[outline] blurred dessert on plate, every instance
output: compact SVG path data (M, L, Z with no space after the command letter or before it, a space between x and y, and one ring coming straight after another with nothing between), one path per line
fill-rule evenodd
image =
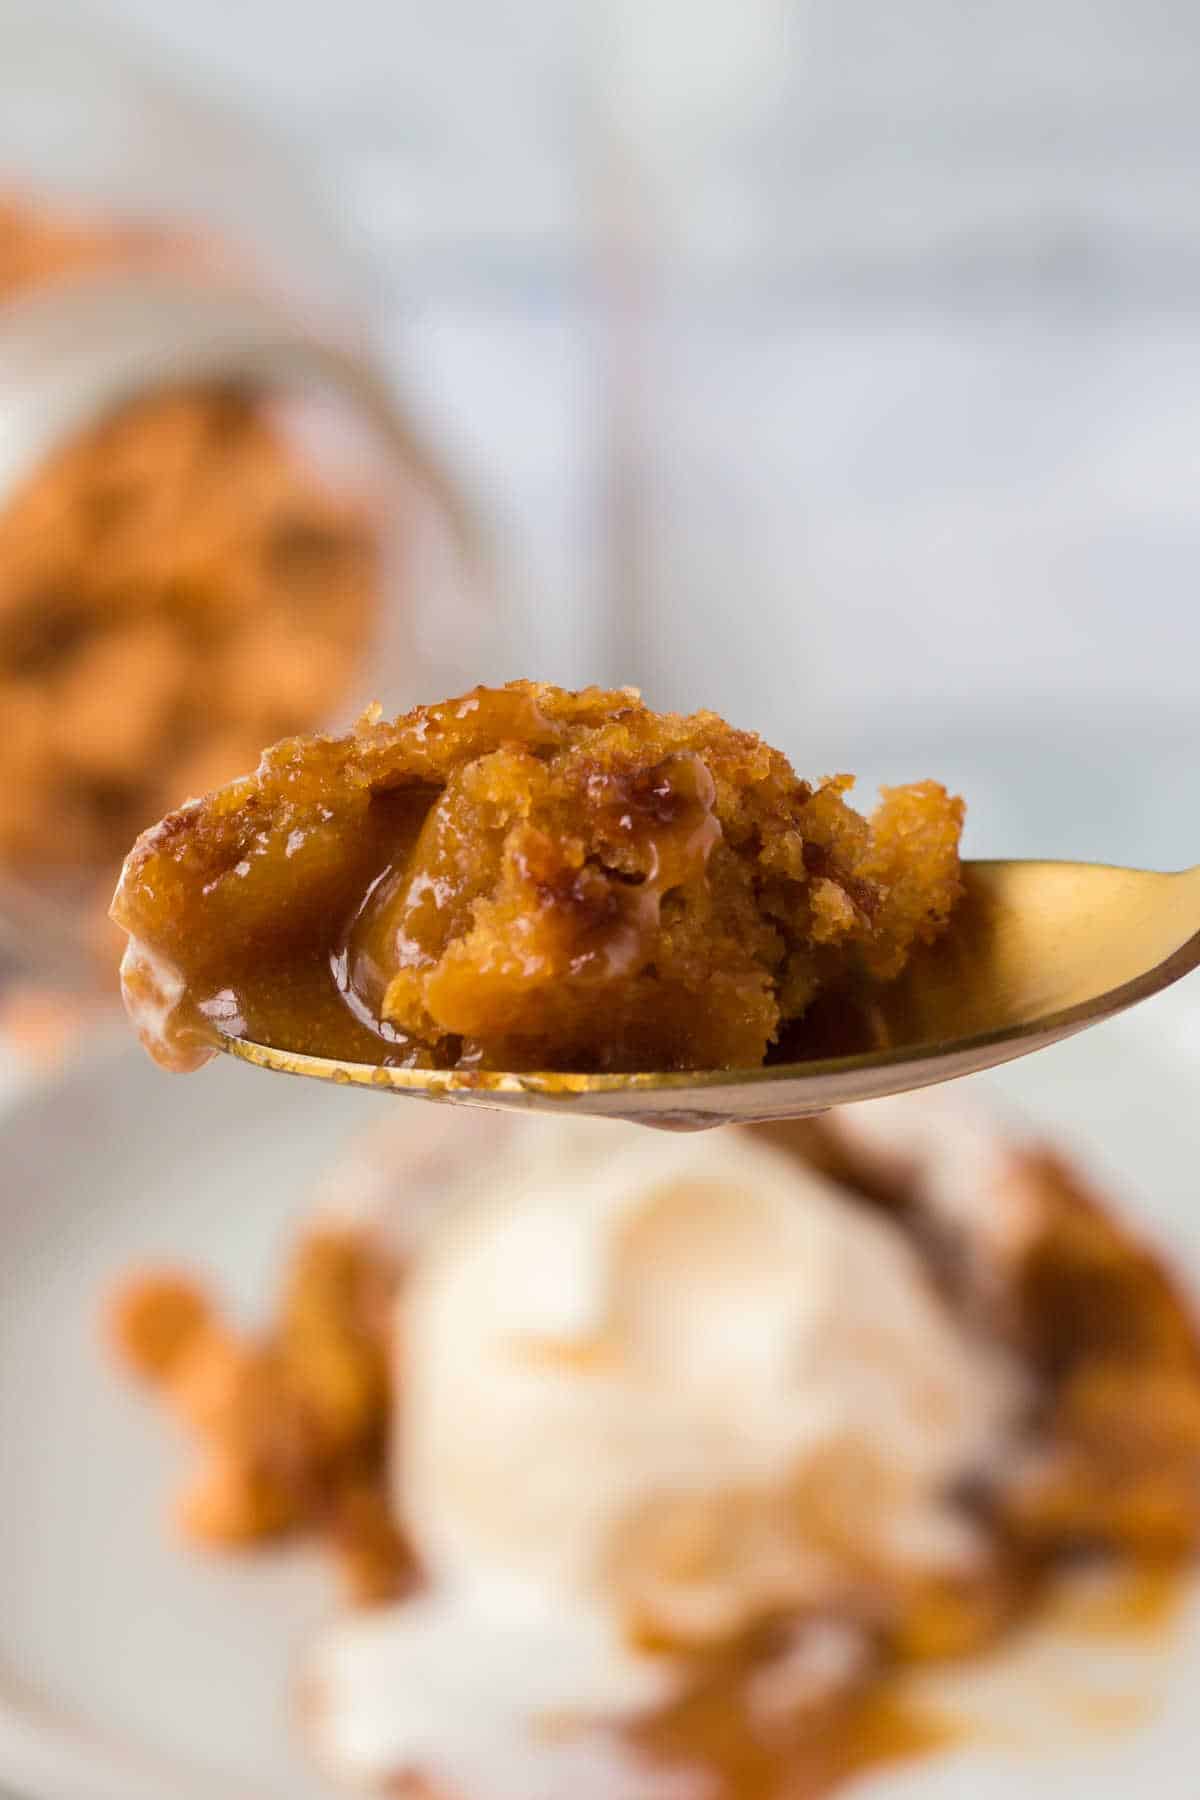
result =
M1170 1274L1072 1165L938 1093L844 1109L816 1121L679 1138L607 1123L408 1108L376 1129L321 1186L269 1330L247 1337L180 1271L136 1274L110 1303L111 1339L197 1438L201 1462L180 1503L185 1534L212 1547L313 1532L333 1550L357 1603L312 1646L299 1682L299 1727L324 1766L345 1782L447 1800L808 1800L865 1768L936 1750L960 1727L916 1696L913 1673L989 1655L1038 1618L1080 1567L1162 1597L1191 1561L1200 1528L1200 1350L1188 1301Z
M962 803L931 780L886 790L870 820L849 807L845 775L811 786L775 750L710 713L655 714L633 689L576 691L523 681L471 693L385 721L372 709L347 736L286 739L265 752L254 773L172 813L141 837L127 859L112 914L131 939L122 965L125 1001L149 1052L170 1068L192 1069L210 1058L223 1034L330 1059L438 1068L596 1071L756 1067L817 996L896 976L915 945L938 937L958 898Z

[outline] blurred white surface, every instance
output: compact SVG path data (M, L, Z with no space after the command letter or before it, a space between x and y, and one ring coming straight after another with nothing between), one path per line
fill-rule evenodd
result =
M1193 161L1200 131L1195 104L1200 73L1200 26L1189 0L1012 0L1002 9L956 0L911 0L901 9L881 9L871 0L621 0L604 9L607 31L636 37L643 109L714 95L713 63L737 73L744 106L738 124L751 160L756 150L744 104L747 80L771 81L781 53L793 57L797 71L783 176L792 208L804 217L813 266L828 277L830 254L854 249L881 268L903 253L922 259L934 248L986 266L1008 257L1106 255L1127 248L1195 259ZM503 251L511 263L559 250L577 215L572 160L588 57L597 53L596 10L581 0L239 0L235 21L199 0L92 0L97 14L137 26L184 68L298 126L369 233L407 258L482 246Z

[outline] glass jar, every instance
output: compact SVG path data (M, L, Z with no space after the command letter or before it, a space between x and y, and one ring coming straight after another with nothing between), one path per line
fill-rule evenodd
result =
M110 35L51 5L0 0L0 795L0 942L17 969L111 978L113 944L103 915L120 860L137 831L183 799L251 767L264 744L295 731L344 725L373 698L391 712L476 680L494 626L471 509L373 356L369 279L300 176L286 146L147 69Z

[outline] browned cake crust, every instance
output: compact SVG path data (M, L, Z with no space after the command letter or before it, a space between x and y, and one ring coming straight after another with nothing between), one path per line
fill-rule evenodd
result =
M416 710L387 724L369 715L347 737L288 739L266 752L256 773L170 815L140 839L128 860L112 914L135 942L126 960L126 994L149 1049L169 1066L192 1067L211 1051L214 1019L226 1030L292 1049L358 1060L461 1066L601 1070L754 1066L818 993L850 978L887 979L900 971L913 944L937 936L958 897L962 803L932 781L889 790L869 822L846 804L847 776L811 786L756 735L731 728L714 714L654 714L632 690L572 692L521 681Z

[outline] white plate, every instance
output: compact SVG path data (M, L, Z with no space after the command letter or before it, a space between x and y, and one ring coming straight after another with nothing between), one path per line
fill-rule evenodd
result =
M289 1732L289 1672L298 1649L335 1602L327 1570L303 1551L213 1561L182 1553L163 1520L187 1453L154 1409L111 1372L97 1344L97 1307L107 1283L144 1258L199 1264L252 1317L313 1174L383 1105L406 1102L270 1077L224 1060L193 1080L168 1079L130 1047L80 1066L57 1085L20 1098L0 1120L0 1780L41 1800L328 1800ZM1195 1800L1194 1691L1200 1680L1200 1607L1170 1645L1089 1673L1068 1645L1030 1650L1036 1677L1015 1690L1023 1736L1042 1734L1037 1753L976 1746L935 1764L871 1779L861 1791L887 1800L1087 1793L1091 1800L1115 1800L1152 1775L1156 1800ZM1078 1145L1190 1268L1200 1273L1200 1014L1183 992L996 1075L977 1079ZM1151 1716L1132 1732L1071 1742L1051 1691L1059 1680L1132 1684ZM995 1694L979 1702L990 1717L998 1713ZM1033 1694L1047 1715L1035 1728Z

